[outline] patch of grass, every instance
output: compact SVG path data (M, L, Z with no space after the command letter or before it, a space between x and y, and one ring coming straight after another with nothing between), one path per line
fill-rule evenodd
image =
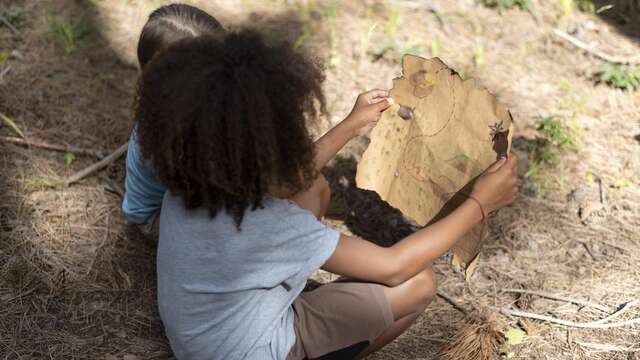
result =
M0 51L0 67L4 65L6 61L10 58L10 53L6 51Z
M629 91L635 91L640 89L640 68L634 67L629 67L617 64L605 63L607 64L602 65L600 69L596 74L596 82L601 82L615 88L623 89Z
M525 149L530 155L529 169L525 176L536 180L542 172L559 164L561 155L568 151L577 151L578 147L579 129L575 126L569 126L564 123L562 119L554 116L543 117L538 120L538 134L535 139L528 141L525 145Z
M24 183L24 189L30 192L47 189L55 188L57 184L54 180L48 178L40 177L37 177L26 180Z
M531 0L479 0L484 6L493 8L497 8L501 10L505 9L509 9L517 7L523 10L529 10L531 7Z
M76 157L74 153L70 152L65 152L63 156L64 163L68 166L72 164L75 161Z
M475 48L473 55L473 62L475 63L476 67L479 67L483 65L485 60L485 51L484 47L481 45Z
M17 5L11 5L13 6L4 7L0 9L0 15L15 28L20 28L23 24L27 10L27 8L23 6Z
M67 55L71 54L84 44L84 40L89 33L89 28L84 20L72 21L71 19L54 16L49 18L49 30L57 42L62 46L64 51Z
M384 30L386 34L392 36L396 34L399 28L402 21L399 11L395 7L389 6L386 17L387 18L384 24Z

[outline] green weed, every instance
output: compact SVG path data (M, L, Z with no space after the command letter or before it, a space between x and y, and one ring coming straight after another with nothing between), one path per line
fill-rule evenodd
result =
M56 40L63 48L64 52L68 55L73 53L78 48L84 44L84 40L89 33L89 29L86 23L82 20L73 22L69 19L54 16L49 19L49 30Z
M485 60L485 51L484 47L481 45L475 48L473 55L473 60L476 66L478 67L483 65Z
M76 157L74 153L70 152L65 152L63 156L64 163L68 166L72 164L75 161Z
M401 23L401 19L400 15L398 11L395 7L388 7L387 19L384 24L384 29L386 34L392 36L396 34L399 28Z
M624 189L630 186L631 186L631 184L629 180L625 179L617 179L612 185L613 188L618 189Z
M579 129L575 126L569 126L564 123L561 118L550 116L548 117L543 117L538 120L538 134L535 139L528 141L525 145L525 149L530 155L529 169L525 176L536 180L542 172L559 164L561 155L568 151L577 151L578 147Z
M53 188L55 188L57 184L54 180L48 178L40 177L36 177L27 180L24 182L24 186L27 191L35 191Z
M10 23L13 27L17 28L21 27L24 21L24 16L27 11L26 7L17 5L13 5L5 8L0 9L0 16Z
M531 0L479 0L484 6L493 8L497 8L501 10L505 9L509 9L517 7L523 10L529 10L531 7Z
M0 66L1 68L10 57L11 56L9 52L5 51L0 51Z
M611 87L623 89L629 91L634 91L640 89L640 68L628 67L617 64L605 63L596 74L596 82L600 82L605 83Z
M567 19L571 18L573 16L573 12L576 5L573 0L560 0L559 3L560 9L562 14L561 17L561 21Z

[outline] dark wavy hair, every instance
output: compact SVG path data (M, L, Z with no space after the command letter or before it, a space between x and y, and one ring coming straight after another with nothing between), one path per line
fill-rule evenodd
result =
M261 206L263 198L271 191L285 189L296 191L308 188L317 174L314 168L314 146L307 125L317 117L319 110L323 112L325 102L321 87L324 77L321 67L317 62L295 51L286 43L269 46L257 32L244 30L220 38L203 36L182 40L172 45L153 59L144 69L138 84L136 113L139 144L143 158L149 161L161 182L173 193L181 196L187 208L207 208L213 217L222 209L226 210L240 227L245 211L249 206L253 210Z
M137 52L138 59L141 69L156 54L178 40L189 37L196 37L200 35L214 35L226 32L221 24L212 16L200 9L186 4L170 4L159 8L153 11L150 15L142 30L138 43Z

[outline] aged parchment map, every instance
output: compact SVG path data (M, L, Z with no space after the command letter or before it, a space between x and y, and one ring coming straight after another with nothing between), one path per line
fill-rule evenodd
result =
M472 181L499 157L509 153L513 131L512 118L508 110L498 102L496 98L485 89L479 87L474 80L463 81L459 75L438 58L426 59L406 54L402 59L403 76L394 80L391 92L395 104L384 113L371 135L371 142L358 165L356 180L358 187L375 191L385 200L421 225L425 225L449 213L465 200L467 194L471 191ZM467 270L467 275L471 274L481 243L481 226L477 226L453 247L453 265Z

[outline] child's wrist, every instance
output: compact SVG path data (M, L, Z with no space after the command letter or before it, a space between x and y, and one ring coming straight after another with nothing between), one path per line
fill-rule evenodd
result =
M350 113L339 125L343 125L342 126L344 130L349 136L351 138L357 137L359 134L359 129L358 127L353 125L353 121L352 116Z
M476 210L476 214L480 215L476 217L476 221L477 220L482 223L486 220L486 214L485 207L476 197L472 195L467 195L468 199L465 201L472 204L470 205L473 206Z

